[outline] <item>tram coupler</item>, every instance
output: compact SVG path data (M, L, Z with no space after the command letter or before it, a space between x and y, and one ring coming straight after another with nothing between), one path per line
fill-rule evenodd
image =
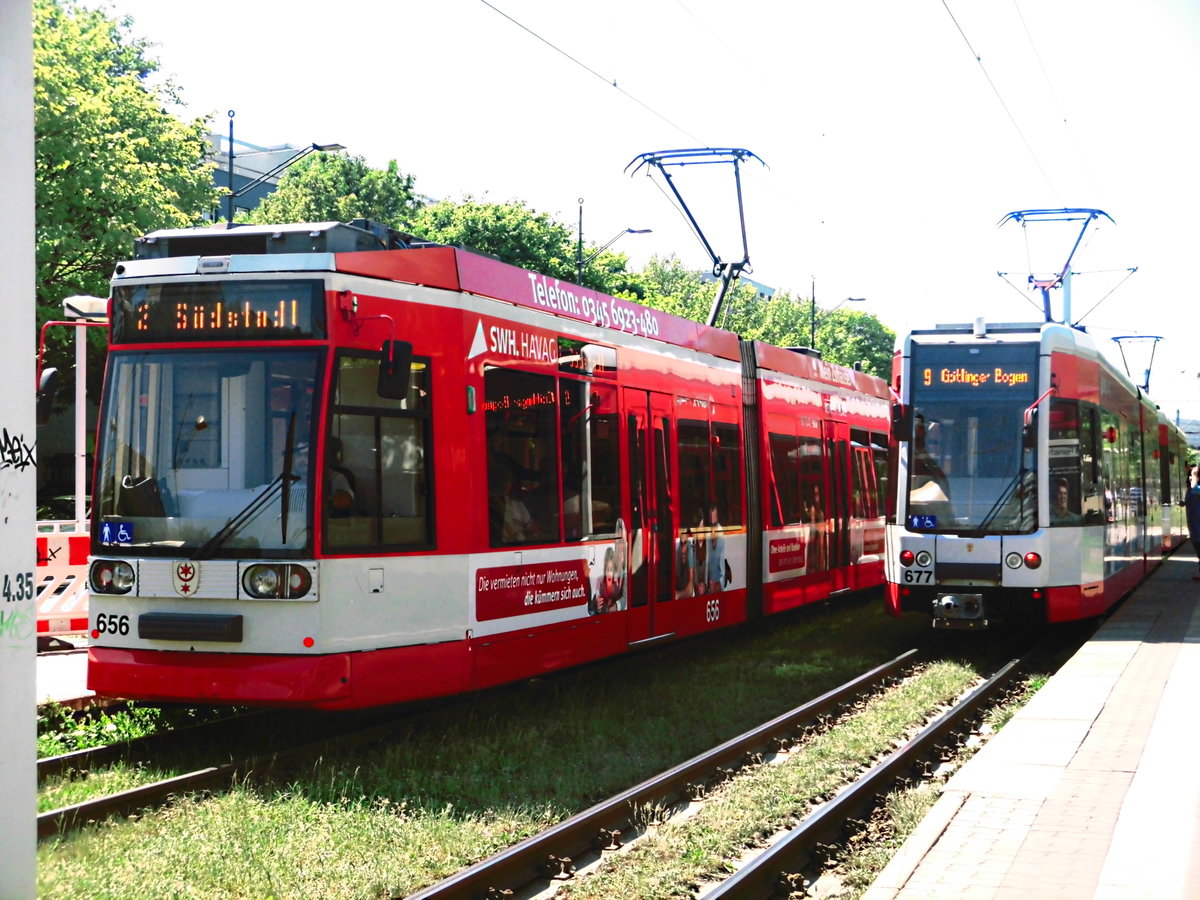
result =
M987 628L988 621L984 614L983 594L975 593L939 593L932 602L932 626L936 629L944 629L965 630Z

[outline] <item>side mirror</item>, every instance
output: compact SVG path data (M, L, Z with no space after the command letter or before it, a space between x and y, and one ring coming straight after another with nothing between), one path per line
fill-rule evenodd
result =
M48 425L59 381L59 371L55 368L45 368L41 374L37 392L36 405L36 420L38 425Z
M898 401L894 401L891 406L891 427L892 437L896 442L909 440L912 430L911 410Z
M398 400L404 400L408 394L411 375L413 348L410 342L389 340L384 342L377 383L377 394L382 398Z
M1032 448L1036 446L1037 438L1037 419L1038 409L1036 407L1025 410L1022 432L1022 437L1023 447L1028 448Z

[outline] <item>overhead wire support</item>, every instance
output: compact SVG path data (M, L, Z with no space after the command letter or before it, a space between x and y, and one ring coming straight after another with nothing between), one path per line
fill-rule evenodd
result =
M1127 375L1132 379L1132 374L1126 357L1123 341L1151 341L1150 358L1144 373L1144 380L1139 386L1144 393L1149 394L1150 376L1157 345L1164 338L1159 335L1119 335L1111 338L1118 345Z
M1082 315L1071 324L1076 327L1079 327L1085 318L1098 307L1127 280L1139 270L1137 266L1128 267L1123 270L1127 273L1124 278L1115 285L1106 293Z
M1071 265L1089 225L1102 216L1115 224L1114 220L1103 210L1092 208L1062 208L1058 209L1033 209L1013 211L1005 215L997 225L1001 226L1010 220L1020 223L1023 229L1030 222L1082 222L1080 230L1061 270L1052 279L1037 279L1034 273L1029 274L1028 281L1041 291L1045 321L1053 321L1049 293L1050 289L1061 286L1071 269Z
M657 168L670 188L690 224L712 261L714 276L721 280L706 323L714 326L719 318L722 303L733 281L750 266L740 169L740 165L744 160L753 159L766 166L765 162L751 151L743 148L714 148L708 147L659 151L640 154L628 163L624 171L634 174L645 166ZM682 196L671 175L669 166L733 164L743 258L736 262L725 262L714 249Z

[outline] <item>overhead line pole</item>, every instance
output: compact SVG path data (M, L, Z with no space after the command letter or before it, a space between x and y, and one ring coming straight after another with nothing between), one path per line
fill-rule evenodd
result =
M35 351L35 177L34 107L32 9L29 0L0 1L0 159L5 159L7 170L0 182L0 218L4 223L4 236L0 243L0 271L4 271L0 299L6 311L4 328L0 332L0 376L11 389L3 407L4 452L0 457L0 580L5 588L0 598L0 753L0 898L33 898L36 892L36 822L37 800L36 741L36 662L35 507L36 484Z

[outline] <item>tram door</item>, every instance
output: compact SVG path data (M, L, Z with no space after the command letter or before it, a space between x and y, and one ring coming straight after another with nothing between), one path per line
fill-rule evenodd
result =
M845 422L827 421L825 425L825 457L828 482L828 563L831 593L852 589L850 566L851 560L851 542L850 523L852 504L852 485L850 465L850 442L849 427Z
M661 635L661 628L656 626L656 606L671 599L672 554L675 529L672 510L673 484L674 476L670 466L671 428L671 399L668 395L626 388L624 394L628 465L627 496L630 521L628 538L630 542L628 583L629 588L628 639L631 644Z

